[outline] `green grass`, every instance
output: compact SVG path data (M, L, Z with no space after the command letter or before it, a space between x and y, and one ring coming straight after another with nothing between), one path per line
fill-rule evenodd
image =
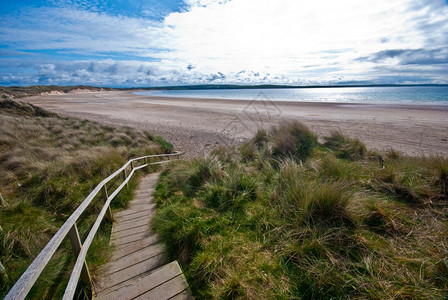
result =
M325 141L324 146L329 148L330 150L334 152L337 157L345 159L355 160L363 158L366 154L367 150L366 146L360 141L357 139L352 139L345 136L340 132L334 130L329 137L325 137Z
M170 257L181 262L194 295L199 299L441 299L448 295L448 198L446 194L447 158L429 158L405 157L393 151L382 154L385 168L378 162L377 154L370 153L360 141L351 139L339 133L334 133L320 145L313 133L297 122L267 130L260 130L253 139L237 147L218 149L205 158L179 162L169 166L163 174L156 190L156 198L159 208L154 220L154 226L167 246Z
M62 224L98 183L118 169L130 158L138 156L170 152L173 146L159 137L127 127L112 127L89 121L72 118L63 118L32 105L10 100L0 100L0 175L0 192L6 205L0 207L0 261L4 266L8 276L0 279L1 293L2 298ZM29 299L44 299L59 298L63 292L74 260L68 241L65 241L39 278L29 295ZM88 263L94 276L100 265L107 261L110 224L104 222L88 253ZM77 222L82 240L86 237L105 200L99 194ZM129 188L125 188L112 203L113 208L121 210L132 197L132 192L138 181L136 177L129 182ZM109 194L121 183L122 175L108 184Z

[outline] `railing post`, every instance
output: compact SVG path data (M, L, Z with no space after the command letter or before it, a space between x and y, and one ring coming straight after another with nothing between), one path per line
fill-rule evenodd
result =
M124 173L124 180L128 179L127 178L127 172L125 167L123 171ZM128 187L129 187L127 182L126 185Z
M68 233L69 238L73 251L76 259L81 251L82 245L76 224L76 222L72 227ZM94 289L91 278L86 261L84 261L84 264L81 273L81 279L84 284L89 285L91 286L92 292L92 296L95 294Z
M109 205L107 211L106 215L106 219L110 222L112 223L113 221L113 215L110 207ZM108 194L106 184L103 187L102 191L105 203L108 199Z
M134 161L131 161L131 167L133 171L134 168Z

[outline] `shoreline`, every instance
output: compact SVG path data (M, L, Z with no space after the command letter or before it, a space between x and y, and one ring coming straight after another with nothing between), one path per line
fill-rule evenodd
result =
M444 111L448 111L448 104L434 104L434 101L430 104L420 103L421 104L407 103L376 103L346 102L321 102L285 100L261 100L235 99L191 97L154 96L146 95L138 95L131 92L132 96L142 97L146 99L176 101L182 101L212 103L217 103L215 104L234 102L237 104L247 104L253 102L261 102L265 101L280 105L309 106L336 107L336 106L360 108L365 108L400 109L423 110Z
M197 98L163 97L136 95L131 91L108 91L85 94L76 94L37 96L20 99L64 115L89 119L110 125L124 125L149 131L162 136L175 145L178 150L187 152L189 156L202 155L220 146L233 145L251 138L259 128L268 128L284 121L297 120L302 122L321 137L326 136L333 130L338 130L351 137L361 139L370 149L386 151L392 148L407 155L415 156L422 155L448 155L448 106L392 105L356 104L346 103L234 100Z
M403 99L399 100L367 100L363 102L357 101L329 101L325 100L315 101L309 101L302 99L270 99L267 94L263 94L264 98L259 96L262 91L256 95L252 95L248 98L224 97L206 97L209 95L204 96L183 94L185 95L153 95L145 94L141 95L138 93L144 93L159 92L159 90L152 91L140 90L128 91L137 96L141 96L150 98L167 99L186 99L190 100L195 99L203 99L209 101L217 101L221 100L226 101L268 101L285 104L286 103L297 103L328 104L336 104L359 105L369 105L393 107L409 106L416 107L425 107L429 106L434 107L439 107L444 109L448 109L448 98L439 101L431 100L426 101L420 100ZM205 91L203 90L186 90L186 92L197 91ZM224 90L218 89L218 92ZM176 92L179 90L173 90Z

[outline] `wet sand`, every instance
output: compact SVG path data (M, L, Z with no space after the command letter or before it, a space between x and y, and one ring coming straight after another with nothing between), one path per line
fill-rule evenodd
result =
M252 137L258 128L267 128L286 120L297 120L306 124L321 137L327 135L333 130L339 130L345 134L363 141L369 148L386 151L392 148L408 155L448 155L448 106L390 105L285 102L203 99L167 98L135 95L128 91L122 92L113 91L39 96L20 99L63 115L79 117L111 125L125 125L152 132L162 136L175 145L176 149L186 152L188 156L201 155L221 145L236 144Z

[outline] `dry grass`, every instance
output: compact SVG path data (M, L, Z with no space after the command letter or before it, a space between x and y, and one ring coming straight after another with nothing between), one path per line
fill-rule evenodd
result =
M23 87L15 86L6 87L0 86L0 95L4 98L11 98L9 97L18 98L39 95L43 93L55 92L68 93L74 90L87 90L92 91L113 90L109 88L100 88L89 86L84 86L80 85L78 86L35 86Z
M119 168L131 157L170 151L171 146L166 142L147 133L129 128L103 126L97 123L73 118L63 118L32 105L4 99L0 104L0 175L0 191L7 205L0 207L0 261L5 266L9 279L0 281L1 291L0 297L4 295L70 214L99 182ZM52 261L31 292L30 298L58 298L74 257L60 252ZM96 199L78 223L80 234L84 237L104 201ZM107 253L104 249L108 245L106 229L94 244L94 248L100 249L103 254ZM122 207L132 196L131 189L121 193L114 203L115 207ZM89 261L94 269L107 255L103 257L94 257ZM109 189L116 187L119 182L110 182ZM131 186L135 186L136 182L132 181Z
M446 193L446 159L403 157L392 151L383 155L385 168L379 165L377 157L370 159L362 143L348 138L339 133L332 135L325 144L301 145L307 155L300 155L289 138L298 127L301 132L308 132L301 124L283 125L284 130L260 131L253 139L237 148L217 150L205 159L182 162L171 166L163 175L155 193L160 207L153 223L166 244L173 259L179 259L183 265L189 282L197 299L436 299L442 299L448 295L448 210Z

